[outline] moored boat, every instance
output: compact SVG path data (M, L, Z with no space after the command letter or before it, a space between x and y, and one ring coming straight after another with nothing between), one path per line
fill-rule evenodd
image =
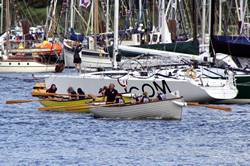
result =
M238 92L236 88L232 79L215 79L207 77L203 75L201 69L196 69L196 78L192 78L187 75L187 68L174 68L170 70L161 70L150 72L143 72L133 71L133 72L117 70L118 71L108 71L83 74L77 76L61 75L59 76L53 75L45 79L47 89L51 84L55 84L58 89L58 93L64 93L70 84L75 89L80 87L85 91L97 95L98 89L102 87L111 83L115 84L117 90L121 93L126 93L141 94L146 91L149 93L150 97L155 97L158 91L165 93L170 93L174 91L179 91L181 96L183 96L185 101L207 102L213 100L230 99L235 98Z
M15 72L22 73L20 72L26 73L30 73L47 72L55 72L56 65L54 64L45 64L34 61L19 61L8 60L4 61L0 61L0 73L6 73Z

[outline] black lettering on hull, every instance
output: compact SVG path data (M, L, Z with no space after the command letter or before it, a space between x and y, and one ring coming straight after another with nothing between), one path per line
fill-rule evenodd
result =
M169 93L171 93L171 91L168 85L165 80L162 80L162 87L159 85L154 81L153 82L154 85L157 91L159 91L159 89L162 93L166 94L167 92L166 91L166 87Z
M132 86L131 88L130 86L129 93L132 93L133 90L139 91L139 88ZM136 94L136 93L135 92L135 94Z

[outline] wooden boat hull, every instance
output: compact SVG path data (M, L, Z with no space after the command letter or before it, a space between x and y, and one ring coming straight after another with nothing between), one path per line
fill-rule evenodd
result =
M93 99L86 99L82 100L66 101L61 101L47 100L43 100L39 102L45 107L50 107L52 108L48 111L66 112L86 113L88 113L90 112L88 108L89 108L87 104L93 101ZM106 99L102 97L99 97L95 99L95 101L100 102L104 101ZM131 98L129 97L125 96L122 98L126 101L124 102L129 102ZM58 108L59 107L57 106L61 107L61 106L66 108ZM57 107L57 108L53 108L53 107Z
M180 99L176 100L169 100L157 102L155 102L143 104L127 105L123 106L115 106L107 107L109 106L103 107L98 107L90 108L90 112L94 114L94 117L99 118L123 119L162 119L177 120L181 120L182 116L182 107L186 104Z
M71 106L84 104L88 102L92 101L92 99L84 99L84 100L68 101L52 101L44 100L39 102L45 107L62 106ZM80 107L72 107L71 109L67 108L59 108L53 109L53 107L50 111L64 112L68 112L85 113L89 113L89 110L82 106L78 106Z

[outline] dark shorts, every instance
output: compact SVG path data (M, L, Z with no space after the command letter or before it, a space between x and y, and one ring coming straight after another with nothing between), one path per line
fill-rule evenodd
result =
M74 58L73 63L77 63L77 64L81 63L81 59L75 59Z

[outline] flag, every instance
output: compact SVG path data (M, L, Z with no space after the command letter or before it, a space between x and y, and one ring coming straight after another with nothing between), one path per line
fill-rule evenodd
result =
M79 5L81 7L83 7L88 8L91 3L91 1L89 0L80 0Z

